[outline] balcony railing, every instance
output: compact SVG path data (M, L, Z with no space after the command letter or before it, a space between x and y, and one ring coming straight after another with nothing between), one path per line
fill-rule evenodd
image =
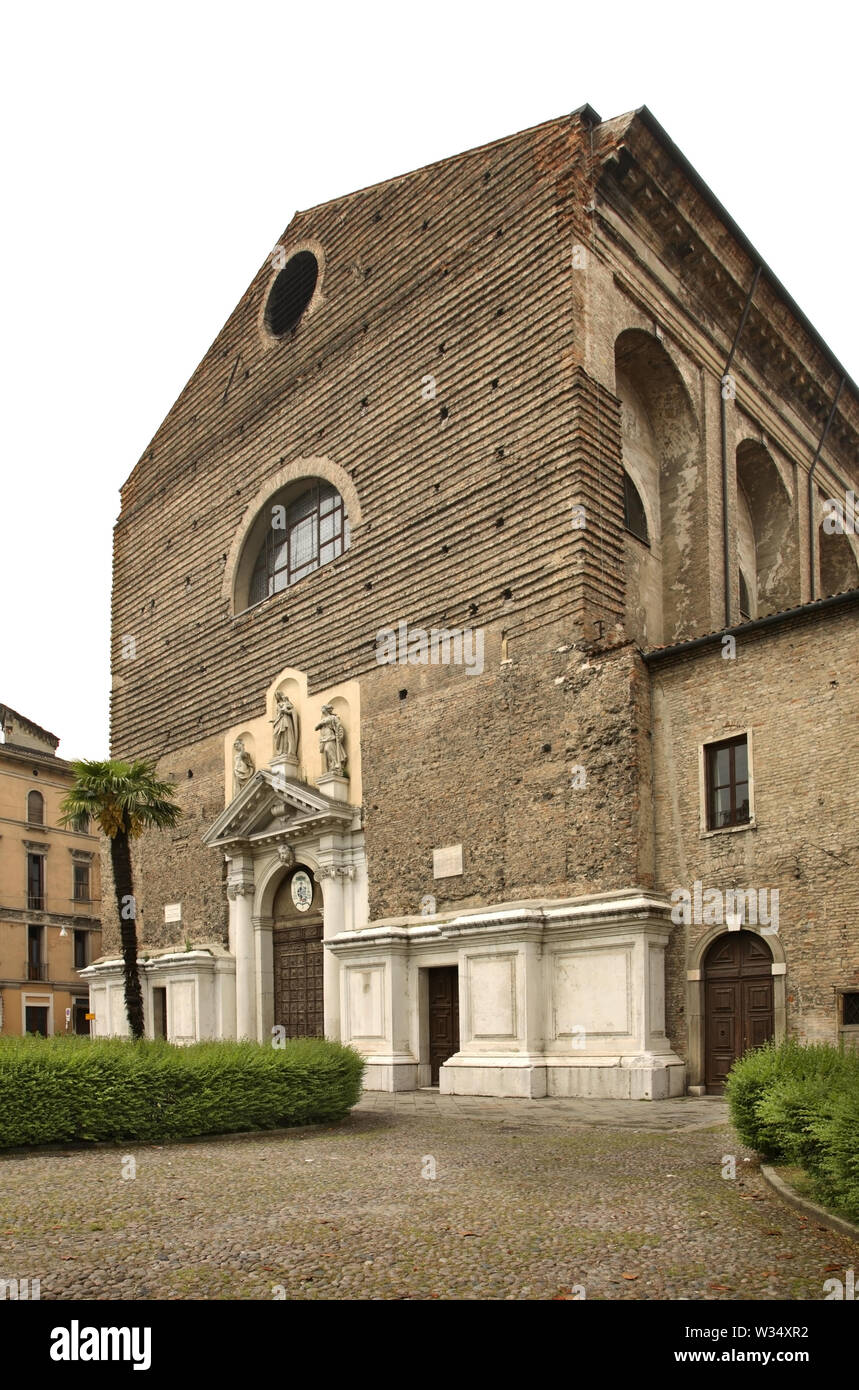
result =
M45 911L45 895L42 893L36 893L30 892L27 896L27 907L28 911Z
M29 960L25 963L24 976L28 981L35 981L44 982L48 979L47 966L47 962L34 962Z

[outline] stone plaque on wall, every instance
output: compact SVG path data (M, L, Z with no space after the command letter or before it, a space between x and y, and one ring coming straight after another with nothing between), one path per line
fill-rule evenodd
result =
M442 878L462 875L463 869L462 844L433 849L433 878Z
M189 980L171 982L169 988L172 1019L172 1040L178 1042L193 1042L196 1038L195 982Z
M516 954L501 956L475 956L468 959L469 993L471 1016L471 1033L474 1038L497 1038L514 1039L517 1035L516 1000Z
M164 909L164 923L177 922L181 921L181 903L176 903L172 904L165 904Z
M384 1001L384 965L368 967L350 967L347 971L347 991L349 1036L353 1039L383 1041L385 1034Z
M632 961L630 947L620 944L608 946L589 946L553 955L553 1001L556 1038L577 1037L584 1033L588 1038L624 1037L632 1035Z

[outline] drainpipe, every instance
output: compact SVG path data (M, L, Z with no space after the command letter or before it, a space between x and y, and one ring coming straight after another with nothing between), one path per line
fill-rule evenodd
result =
M816 594L816 539L814 483L813 476L834 416L847 377L842 375L838 388L812 462L808 482L809 534L810 587L810 600L814 601Z
M741 318L722 376L722 388L720 395L721 469L722 474L723 520L724 593L725 601L725 624L728 628L731 623L731 606L730 535L728 495L727 413L726 409L725 378L729 373L738 344L749 313L762 268L760 262L756 267Z

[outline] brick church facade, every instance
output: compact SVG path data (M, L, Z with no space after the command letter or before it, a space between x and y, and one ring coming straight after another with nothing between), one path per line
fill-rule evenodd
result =
M485 1094L661 1096L718 1088L735 1055L765 1037L852 1038L859 1029L859 874L857 870L857 683L859 403L857 388L767 266L646 109L605 122L590 108L296 215L124 485L114 557L112 755L155 758L187 813L176 832L144 836L135 851L148 1031L174 1038L324 1033L366 1053L368 1087ZM107 955L88 969L97 1033L124 1030L116 924L105 912Z

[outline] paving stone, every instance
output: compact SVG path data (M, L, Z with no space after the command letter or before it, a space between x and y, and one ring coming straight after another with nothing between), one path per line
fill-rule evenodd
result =
M288 1299L551 1299L583 1285L588 1299L823 1300L825 1279L856 1264L856 1245L785 1206L764 1182L753 1156L739 1146L727 1123L724 1102L707 1098L657 1102L499 1100L414 1093L410 1096L366 1095L344 1123L275 1135L246 1135L184 1144L9 1155L1 1158L0 1274L41 1278L42 1299L270 1299L282 1285ZM137 1160L137 1179L122 1180L122 1155L132 1152ZM736 1157L736 1180L721 1177L726 1154Z

